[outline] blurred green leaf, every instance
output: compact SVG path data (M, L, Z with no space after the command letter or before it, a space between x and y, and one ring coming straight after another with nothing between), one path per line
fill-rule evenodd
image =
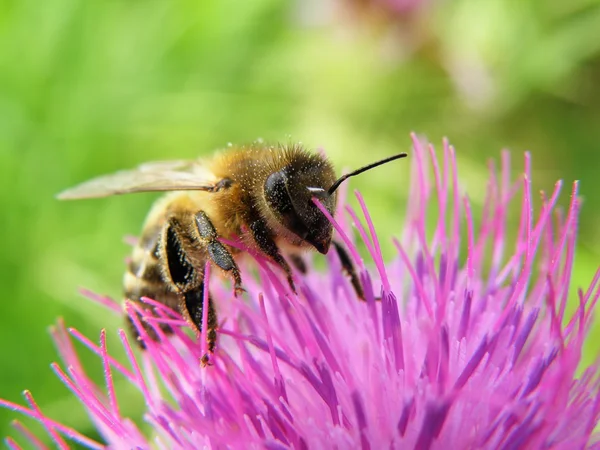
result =
M581 179L581 192L585 201L580 224L581 236L573 284L586 286L598 265L600 250L598 182L600 129L600 39L599 1L479 0L432 1L425 11L406 16L349 15L347 0L334 0L331 10L303 11L303 17L317 17L313 24L299 18L299 8L323 8L319 1L296 4L282 1L186 0L164 1L96 0L0 1L0 181L1 231L0 274L4 298L0 323L0 345L6 368L0 372L0 397L18 401L21 390L31 388L40 404L51 414L86 430L89 426L74 407L75 402L47 367L57 357L46 329L59 316L95 340L101 327L107 327L113 340L121 321L77 293L79 286L120 298L123 263L130 250L121 237L137 234L154 194L67 203L55 202L54 195L62 189L93 176L152 160L197 157L233 142L247 142L261 137L267 140L300 140L310 147L324 147L340 171L410 147L409 131L422 133L439 146L444 135L456 146L464 184L473 190L474 212L481 209L486 163L505 146L514 150L515 172L521 169L521 152L532 151L535 187L548 190L557 178ZM408 196L408 164L399 163L351 182L364 194L383 242L402 233L403 206ZM14 434L8 424L14 413L0 409L0 435ZM101 382L97 357L82 351L86 363ZM133 399L128 413L137 419L142 405ZM599 350L591 338L587 358Z

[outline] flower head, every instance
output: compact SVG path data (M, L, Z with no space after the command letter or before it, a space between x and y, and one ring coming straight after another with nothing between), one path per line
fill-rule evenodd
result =
M600 292L600 270L586 290L578 292L579 305L571 316L566 314L580 205L575 182L567 214L557 213L556 203L563 183L557 183L551 195L543 195L538 213L534 214L530 175L530 156L525 156L525 173L511 180L508 154L504 153L500 173L492 166L481 223L474 224L469 198L460 194L454 150L445 143L441 160L414 137L413 170L408 216L401 240L393 240L399 256L384 264L379 239L362 197L356 193L363 218L346 206L333 225L359 270L367 301L359 301L334 252L327 255L328 271L297 275L297 297L266 260L256 254L253 268L259 267L260 277L245 273L245 299L233 299L229 287L214 277L209 284L221 318L219 345L209 367L202 367L198 358L206 352L205 338L191 338L180 315L156 303L156 318L132 304L126 306L148 348L136 356L124 331L119 332L129 363L119 363L107 350L104 330L98 346L75 330L58 326L53 335L67 369L52 365L57 374L82 403L107 445L116 448L266 448L270 449L345 448L595 448L600 444L594 430L600 418L600 381L597 363L577 374L582 348ZM146 403L145 421L153 428L150 437L121 413L111 374L119 371L139 390ZM64 435L96 449L104 446L44 416L27 392L28 407L3 403L39 420L61 448L65 446ZM104 365L106 386L96 386L82 369L73 346L73 338L98 354ZM170 323L175 335L158 343L148 338L136 312L161 335L160 322ZM353 243L347 216L366 245L371 262L364 262ZM514 243L510 239L509 207L517 202L521 209ZM120 312L120 305L95 297ZM21 424L24 434L34 439Z

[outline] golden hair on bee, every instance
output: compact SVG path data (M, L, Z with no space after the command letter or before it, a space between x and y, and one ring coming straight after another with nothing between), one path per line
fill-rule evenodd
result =
M58 199L81 199L148 191L170 191L153 205L144 224L138 245L134 249L124 279L125 298L149 309L141 299L147 297L179 311L199 334L201 326L204 288L204 268L207 261L232 278L235 296L243 291L242 279L237 262L239 250L221 242L220 238L239 237L246 244L274 262L285 274L291 290L296 293L292 270L283 253L302 272L306 268L299 253L311 248L325 254L333 244L359 298L364 299L362 287L344 247L332 240L333 228L326 216L317 208L312 200L315 196L332 216L336 210L337 189L347 178L408 155L401 153L368 165L337 178L332 164L324 155L304 149L301 145L266 145L257 143L249 146L232 146L208 160L176 161L146 163L132 170L121 171L85 182L58 195ZM207 338L210 352L215 351L217 320L214 305L211 298L209 302ZM148 325L146 330L154 340L157 336ZM132 324L132 333L139 338L139 333ZM164 332L170 332L169 326L164 325Z

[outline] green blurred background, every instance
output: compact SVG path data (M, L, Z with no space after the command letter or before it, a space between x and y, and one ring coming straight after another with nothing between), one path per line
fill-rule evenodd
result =
M20 401L20 391L29 387L48 414L88 431L90 426L73 398L52 374L48 364L57 358L46 328L59 316L94 338L102 326L114 330L121 322L77 293L79 286L118 297L125 258L130 250L121 237L137 233L153 198L152 194L59 204L53 197L58 191L90 177L153 160L196 157L232 142L243 143L260 137L266 140L300 140L310 147L324 147L339 168L353 167L410 147L409 131L417 131L439 146L444 135L457 147L463 184L473 186L476 211L480 205L487 161L503 148L513 149L516 168L522 168L522 151L532 150L535 187L551 189L556 178L582 180L581 191L585 200L574 284L587 285L600 260L600 194L600 6L597 0L489 0L403 1L377 1L325 0L162 0L0 0L0 198L1 222L0 282L3 290L0 311L0 397ZM408 185L395 174L408 172L398 164L352 182L366 197L383 240L399 234ZM136 415L141 409L141 400L124 390L125 413ZM15 413L0 410L0 435L15 434L8 426ZM102 375L95 357L85 358L92 372ZM108 346L117 347L113 331Z

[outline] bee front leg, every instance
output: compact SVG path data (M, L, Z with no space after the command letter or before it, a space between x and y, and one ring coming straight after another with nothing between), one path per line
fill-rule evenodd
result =
M204 267L199 272L191 260L198 259L199 253L194 237L189 235L189 231L173 216L168 221L163 230L160 249L161 259L165 261L164 270L164 277L171 282L177 292L181 295L180 312L198 334L201 330L203 319L204 291L205 287L204 278ZM216 341L217 317L212 300L209 296L208 308L207 339L209 352L214 352Z
M253 239L262 252L272 259L286 274L288 283L293 292L297 293L292 276L292 272L290 267L279 251L279 249L265 225L262 221L256 220L250 223L250 229Z
M350 278L351 283L353 287L358 298L365 301L364 289L357 274L353 263L350 257L342 245L335 241L332 242L342 265L343 270Z
M217 232L210 219L205 212L201 211L195 214L195 223L197 231L200 237L205 243L209 257L213 263L223 270L230 273L234 282L234 289L237 296L244 291L239 269L230 251L219 241Z
M301 255L300 255L296 253L290 253L288 256L292 264L299 272L303 274L303 275L307 273L308 269L304 260Z

